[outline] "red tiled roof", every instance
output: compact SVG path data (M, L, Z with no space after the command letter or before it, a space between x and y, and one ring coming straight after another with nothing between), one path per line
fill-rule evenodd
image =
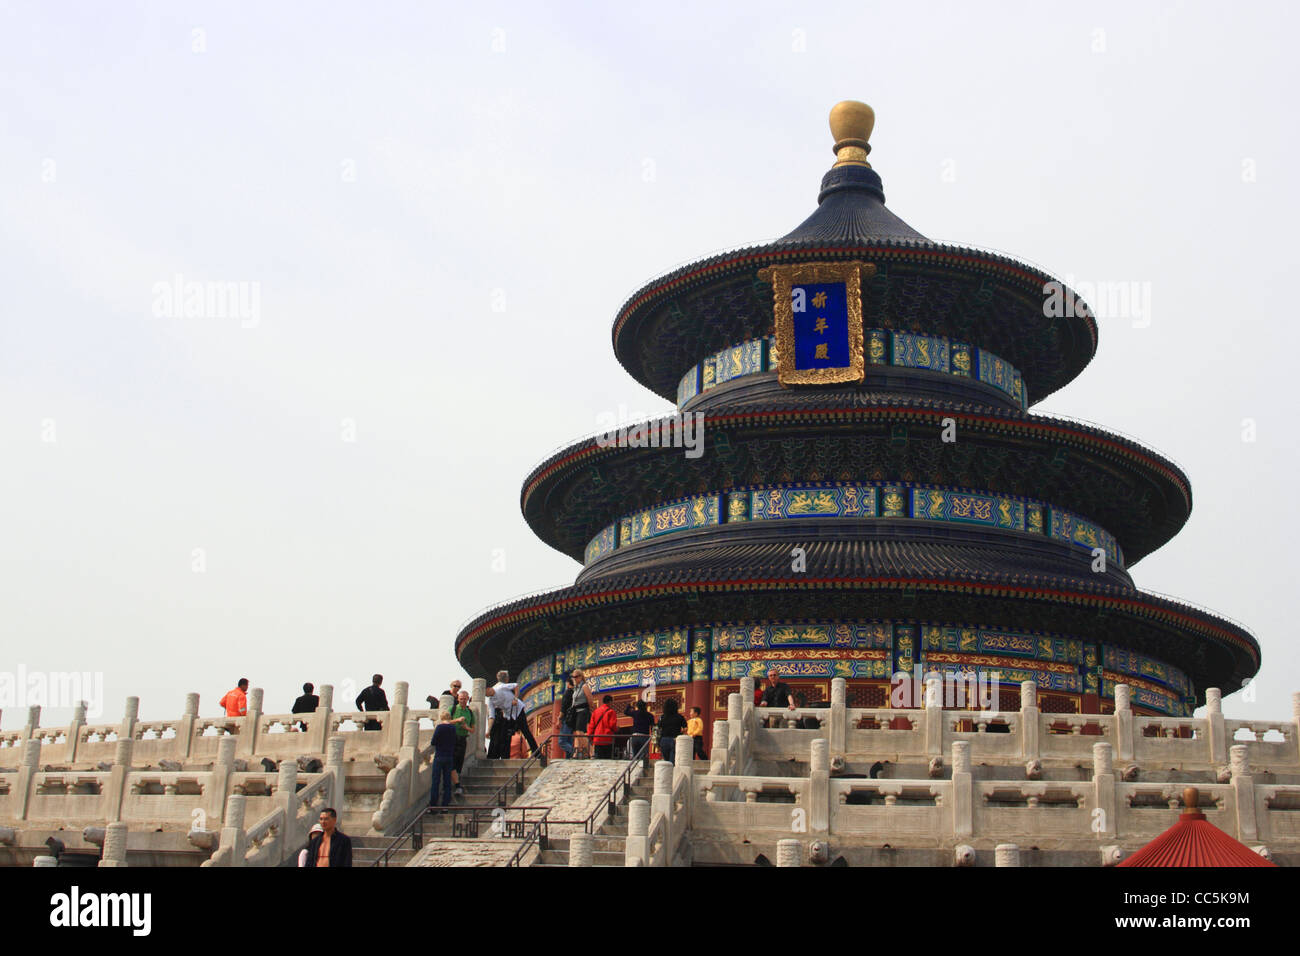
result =
M1183 812L1176 823L1130 857L1117 865L1126 867L1272 867L1276 866L1209 822L1203 813L1191 809Z

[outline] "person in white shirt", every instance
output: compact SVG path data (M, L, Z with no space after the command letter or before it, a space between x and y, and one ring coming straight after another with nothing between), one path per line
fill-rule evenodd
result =
M501 759L509 757L510 741L513 734L515 721L513 715L515 705L517 684L508 682L509 676L508 671L502 670L497 673L497 684L490 688L486 700L491 721L488 730L488 759Z
M537 743L530 730L527 718L526 708L522 700L516 696L511 709L512 727L511 734L520 733L529 747L530 755L536 755L539 749Z

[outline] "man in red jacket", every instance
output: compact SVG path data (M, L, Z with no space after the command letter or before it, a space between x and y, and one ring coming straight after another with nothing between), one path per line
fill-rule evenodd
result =
M612 759L613 755L614 734L617 728L618 717L612 707L612 697L605 694L600 705L592 714L586 731L592 740L594 755L597 759Z

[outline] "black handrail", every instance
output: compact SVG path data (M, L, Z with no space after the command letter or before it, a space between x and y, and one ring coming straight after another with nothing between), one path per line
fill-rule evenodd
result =
M551 808L545 808L541 816L534 824L515 853L507 863L506 867L517 867L522 866L522 861L525 854L530 847L535 844L543 851L547 850L549 839L548 817Z
M550 735L543 740L534 753L530 755L514 774L493 794L489 801L490 805L501 807L507 806L507 790L513 785L515 796L521 795L525 791L524 776L534 763L544 769L548 759L546 755L547 749L555 735ZM485 762L488 758L482 758Z
M582 823L584 832L590 834L594 833L596 816L604 809L611 818L616 815L618 803L618 792L620 788L626 790L630 785L631 776L637 765L645 762L651 742L647 738L626 765L616 781L607 791ZM646 736L644 735L613 735L617 736Z

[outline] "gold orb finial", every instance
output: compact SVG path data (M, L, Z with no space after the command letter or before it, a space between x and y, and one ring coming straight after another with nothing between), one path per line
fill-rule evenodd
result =
M875 116L873 108L859 101L847 100L837 103L831 110L829 119L831 131L835 140L833 149L837 157L835 166L858 165L870 168L866 158L871 148L868 142L874 126Z

